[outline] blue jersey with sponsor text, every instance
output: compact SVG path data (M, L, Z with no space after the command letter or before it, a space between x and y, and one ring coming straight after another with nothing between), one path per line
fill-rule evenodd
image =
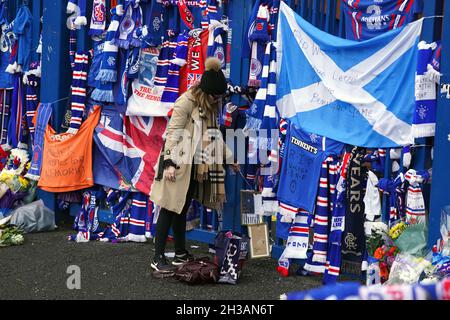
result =
M317 134L309 133L297 127L293 123L289 123L285 143L285 147L283 163L281 168L279 186L277 194L278 200L292 206L303 209L309 212L313 212L316 200L322 163L328 155L333 154L339 155L344 147L344 144Z
M388 31L394 29L401 27L414 20L414 13L421 12L422 0L343 0L341 3L341 9L343 13L345 24L345 35L347 39L360 41L369 39Z

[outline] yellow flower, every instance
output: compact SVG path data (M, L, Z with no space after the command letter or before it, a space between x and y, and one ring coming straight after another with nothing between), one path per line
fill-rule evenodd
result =
M406 224L404 222L400 222L394 226L389 230L389 235L393 240L397 239L400 235L405 229L406 228Z

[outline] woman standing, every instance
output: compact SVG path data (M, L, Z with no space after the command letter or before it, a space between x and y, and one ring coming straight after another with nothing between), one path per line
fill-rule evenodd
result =
M200 83L192 87L178 98L174 105L173 112L166 133L165 144L161 153L158 168L162 165L164 172L158 174L152 185L150 199L157 205L161 207L157 223L155 235L155 255L150 266L157 271L164 271L171 268L164 254L167 237L171 226L173 231L175 251L175 257L171 264L179 265L193 258L186 249L185 245L186 235L186 213L193 198L209 208L220 209L225 201L224 172L223 162L225 157L228 164L233 162L232 155L224 142L218 128L217 117L221 107L220 102L227 89L226 79L221 69L221 62L216 58L208 58L205 62L205 70L202 76ZM234 164L233 169L238 170L239 166Z

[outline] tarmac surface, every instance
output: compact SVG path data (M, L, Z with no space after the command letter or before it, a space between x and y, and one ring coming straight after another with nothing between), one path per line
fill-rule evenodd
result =
M84 243L69 242L66 237L74 232L66 227L61 227L58 231L25 235L25 244L18 246L0 248L0 300L19 299L110 299L193 300L277 300L282 293L306 290L321 286L321 278L295 275L296 267L292 270L294 274L286 278L279 275L276 270L277 261L269 258L257 259L250 259L245 263L238 285L223 284L189 285L170 279L157 279L152 276L150 260L153 255L153 245L150 241L146 243L106 243L95 241ZM81 288L69 290L67 286L67 281L71 274L66 271L70 265L79 266L81 275ZM200 246L189 250L196 256L212 256L208 251L207 245L188 241L188 245ZM168 252L173 249L170 242L167 247Z

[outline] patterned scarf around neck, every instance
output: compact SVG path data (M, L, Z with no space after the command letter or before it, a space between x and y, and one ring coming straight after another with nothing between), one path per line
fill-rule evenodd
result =
M205 202L213 204L217 204L217 208L221 208L226 199L225 196L225 187L224 183L225 179L225 173L222 162L223 160L223 149L221 133L218 128L217 119L217 114L212 111L208 111L201 107L199 107L200 116L202 121L202 134L201 149L199 153L196 152L197 160L194 167L195 179L199 184L199 198Z

